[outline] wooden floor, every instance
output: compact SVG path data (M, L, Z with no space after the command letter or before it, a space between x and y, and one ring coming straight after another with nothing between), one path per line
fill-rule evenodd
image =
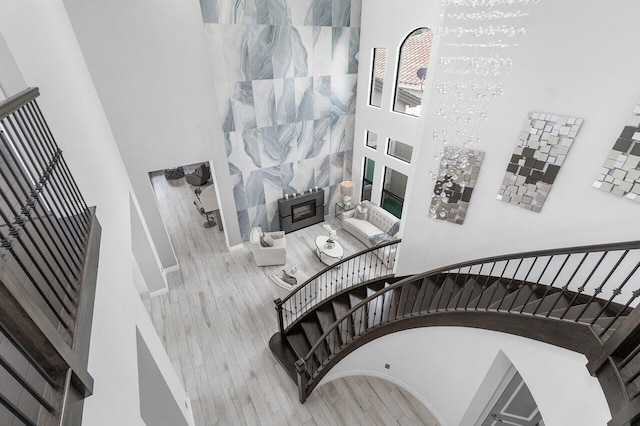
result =
M151 176L154 190L180 265L181 270L168 274L170 293L145 301L145 305L192 402L197 426L224 425L437 425L436 421L426 408L407 392L384 380L362 377L340 379L316 389L303 406L298 402L296 386L272 356L268 348L268 341L277 328L273 300L281 295L278 288L267 276L278 267L257 267L247 246L240 250L229 252L217 227L206 229L202 227L204 221L194 208L191 187L182 179L167 182L161 174ZM310 276L325 267L315 256L315 237L327 233L319 224L287 235L287 263L296 262L299 268ZM345 257L366 247L345 232L338 230L338 239L345 249ZM339 228L339 221L327 217L335 228Z

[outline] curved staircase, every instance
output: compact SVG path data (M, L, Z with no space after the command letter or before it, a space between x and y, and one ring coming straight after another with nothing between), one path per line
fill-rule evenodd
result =
M634 309L640 292L640 241L525 253L494 257L450 266L409 277L397 278L387 270L376 274L363 275L360 268L353 267L358 259L370 259L364 270L376 270L382 262L388 268L388 257L379 254L381 250L393 250L393 260L398 241L362 252L326 269L299 287L284 300L276 300L280 331L271 338L270 346L275 356L299 387L300 402L304 402L326 373L339 361L359 347L381 336L410 328L430 326L458 326L480 328L523 336L585 354L589 362L587 367L599 380L614 416L608 425L631 425L640 420L640 310Z

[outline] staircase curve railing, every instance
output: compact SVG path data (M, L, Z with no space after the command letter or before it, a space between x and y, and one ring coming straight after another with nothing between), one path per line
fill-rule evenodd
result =
M282 336L299 319L324 300L355 285L378 278L392 277L395 265L397 253L401 240L397 239L372 247L340 260L322 270L297 287L283 299L278 299L274 301L277 310L279 330Z
M433 325L455 325L485 328L533 338L584 353L589 361L588 370L599 378L614 417L609 425L630 424L640 418L640 310L635 310L640 294L640 241L627 242L538 251L491 257L444 267L402 279L379 290L360 301L336 319L311 346L310 350L296 362L300 400L304 401L330 368L356 348L380 336L411 327ZM564 325L564 335L552 335ZM424 322L426 318L437 321Z

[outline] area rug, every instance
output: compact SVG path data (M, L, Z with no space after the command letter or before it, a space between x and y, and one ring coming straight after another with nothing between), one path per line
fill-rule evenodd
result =
M307 281L310 277L303 271L299 269L296 263L291 263L280 268L269 274L270 279L276 284L287 291L291 291L301 284ZM296 284L292 285L283 281L282 279L283 275L283 270L289 275L296 277Z

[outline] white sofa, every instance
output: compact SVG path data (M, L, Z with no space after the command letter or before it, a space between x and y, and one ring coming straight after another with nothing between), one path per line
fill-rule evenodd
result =
M272 247L263 247L261 244L261 237L264 235L278 235L283 233L281 231L271 233L262 231L260 227L256 227L251 229L250 238L250 242L251 250L254 256L255 261L258 266L283 265L286 263L286 240L284 236L280 238L274 238Z
M391 241L399 238L398 233L400 221L396 217L379 206L369 201L363 201L359 205L367 209L367 220L355 218L357 209L350 210L342 214L342 228L354 236L368 247L373 247L388 241ZM377 255L384 260L388 267L392 268L392 261L395 257L395 247L391 250L380 250L381 253L376 252Z

